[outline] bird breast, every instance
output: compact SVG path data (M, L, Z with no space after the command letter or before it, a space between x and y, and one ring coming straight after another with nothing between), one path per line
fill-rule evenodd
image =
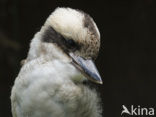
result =
M16 117L81 117L100 117L101 115L101 110L98 104L99 104L99 100L95 91L92 90L78 82L82 79L82 76L79 71L76 70L72 65L68 63L64 63L58 60L48 61L42 58L40 58L31 61L25 64L22 68L17 78L16 78L14 86L13 86L11 98L12 102L12 108L13 116Z

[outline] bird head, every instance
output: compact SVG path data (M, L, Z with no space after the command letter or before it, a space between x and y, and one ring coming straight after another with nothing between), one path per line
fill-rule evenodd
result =
M102 84L102 80L94 63L94 61L96 58L98 54L100 46L100 34L98 29L93 19L86 13L82 11L69 8L57 8L48 18L45 23L40 32L42 33L42 42L54 45L61 50L63 54L67 56L71 60L70 62L82 73L90 80L97 83ZM48 48L48 51L50 51L50 48Z

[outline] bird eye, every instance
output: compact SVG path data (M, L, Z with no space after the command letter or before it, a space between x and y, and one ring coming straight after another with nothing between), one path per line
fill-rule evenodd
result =
M68 49L70 51L74 51L78 49L79 49L79 45L72 39L62 38L63 42L66 47L66 49Z
M72 39L68 39L70 40L67 40L68 45L71 47L77 46L76 45L76 44Z

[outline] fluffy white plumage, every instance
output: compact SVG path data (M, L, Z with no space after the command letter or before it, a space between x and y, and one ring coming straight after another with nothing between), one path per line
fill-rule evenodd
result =
M84 28L83 22L84 18L84 14L81 12L73 9L67 8L57 8L49 17L40 31L36 34L32 40L29 51L28 56L17 77L13 86L11 95L12 111L13 117L101 117L101 106L99 103L99 99L95 90L91 89L87 86L83 85L82 81L87 80L81 72L71 63L72 59L67 55L62 50L57 44L51 43L47 43L43 42L43 37L45 33L49 26L53 27L54 29L62 35L67 38L71 38L79 42L90 42L86 40L90 38L90 31L86 28ZM82 53L83 50L73 52L77 55L86 56L89 56ZM100 37L99 32L94 22L93 23L94 27L98 37L95 38L99 39Z

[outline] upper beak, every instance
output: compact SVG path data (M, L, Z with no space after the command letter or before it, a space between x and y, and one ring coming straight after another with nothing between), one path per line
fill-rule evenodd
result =
M77 68L90 80L96 83L103 84L101 77L94 63L90 58L90 60L86 60L81 57L77 56L76 56L72 53L70 53L71 59L72 57L72 62L76 68Z

